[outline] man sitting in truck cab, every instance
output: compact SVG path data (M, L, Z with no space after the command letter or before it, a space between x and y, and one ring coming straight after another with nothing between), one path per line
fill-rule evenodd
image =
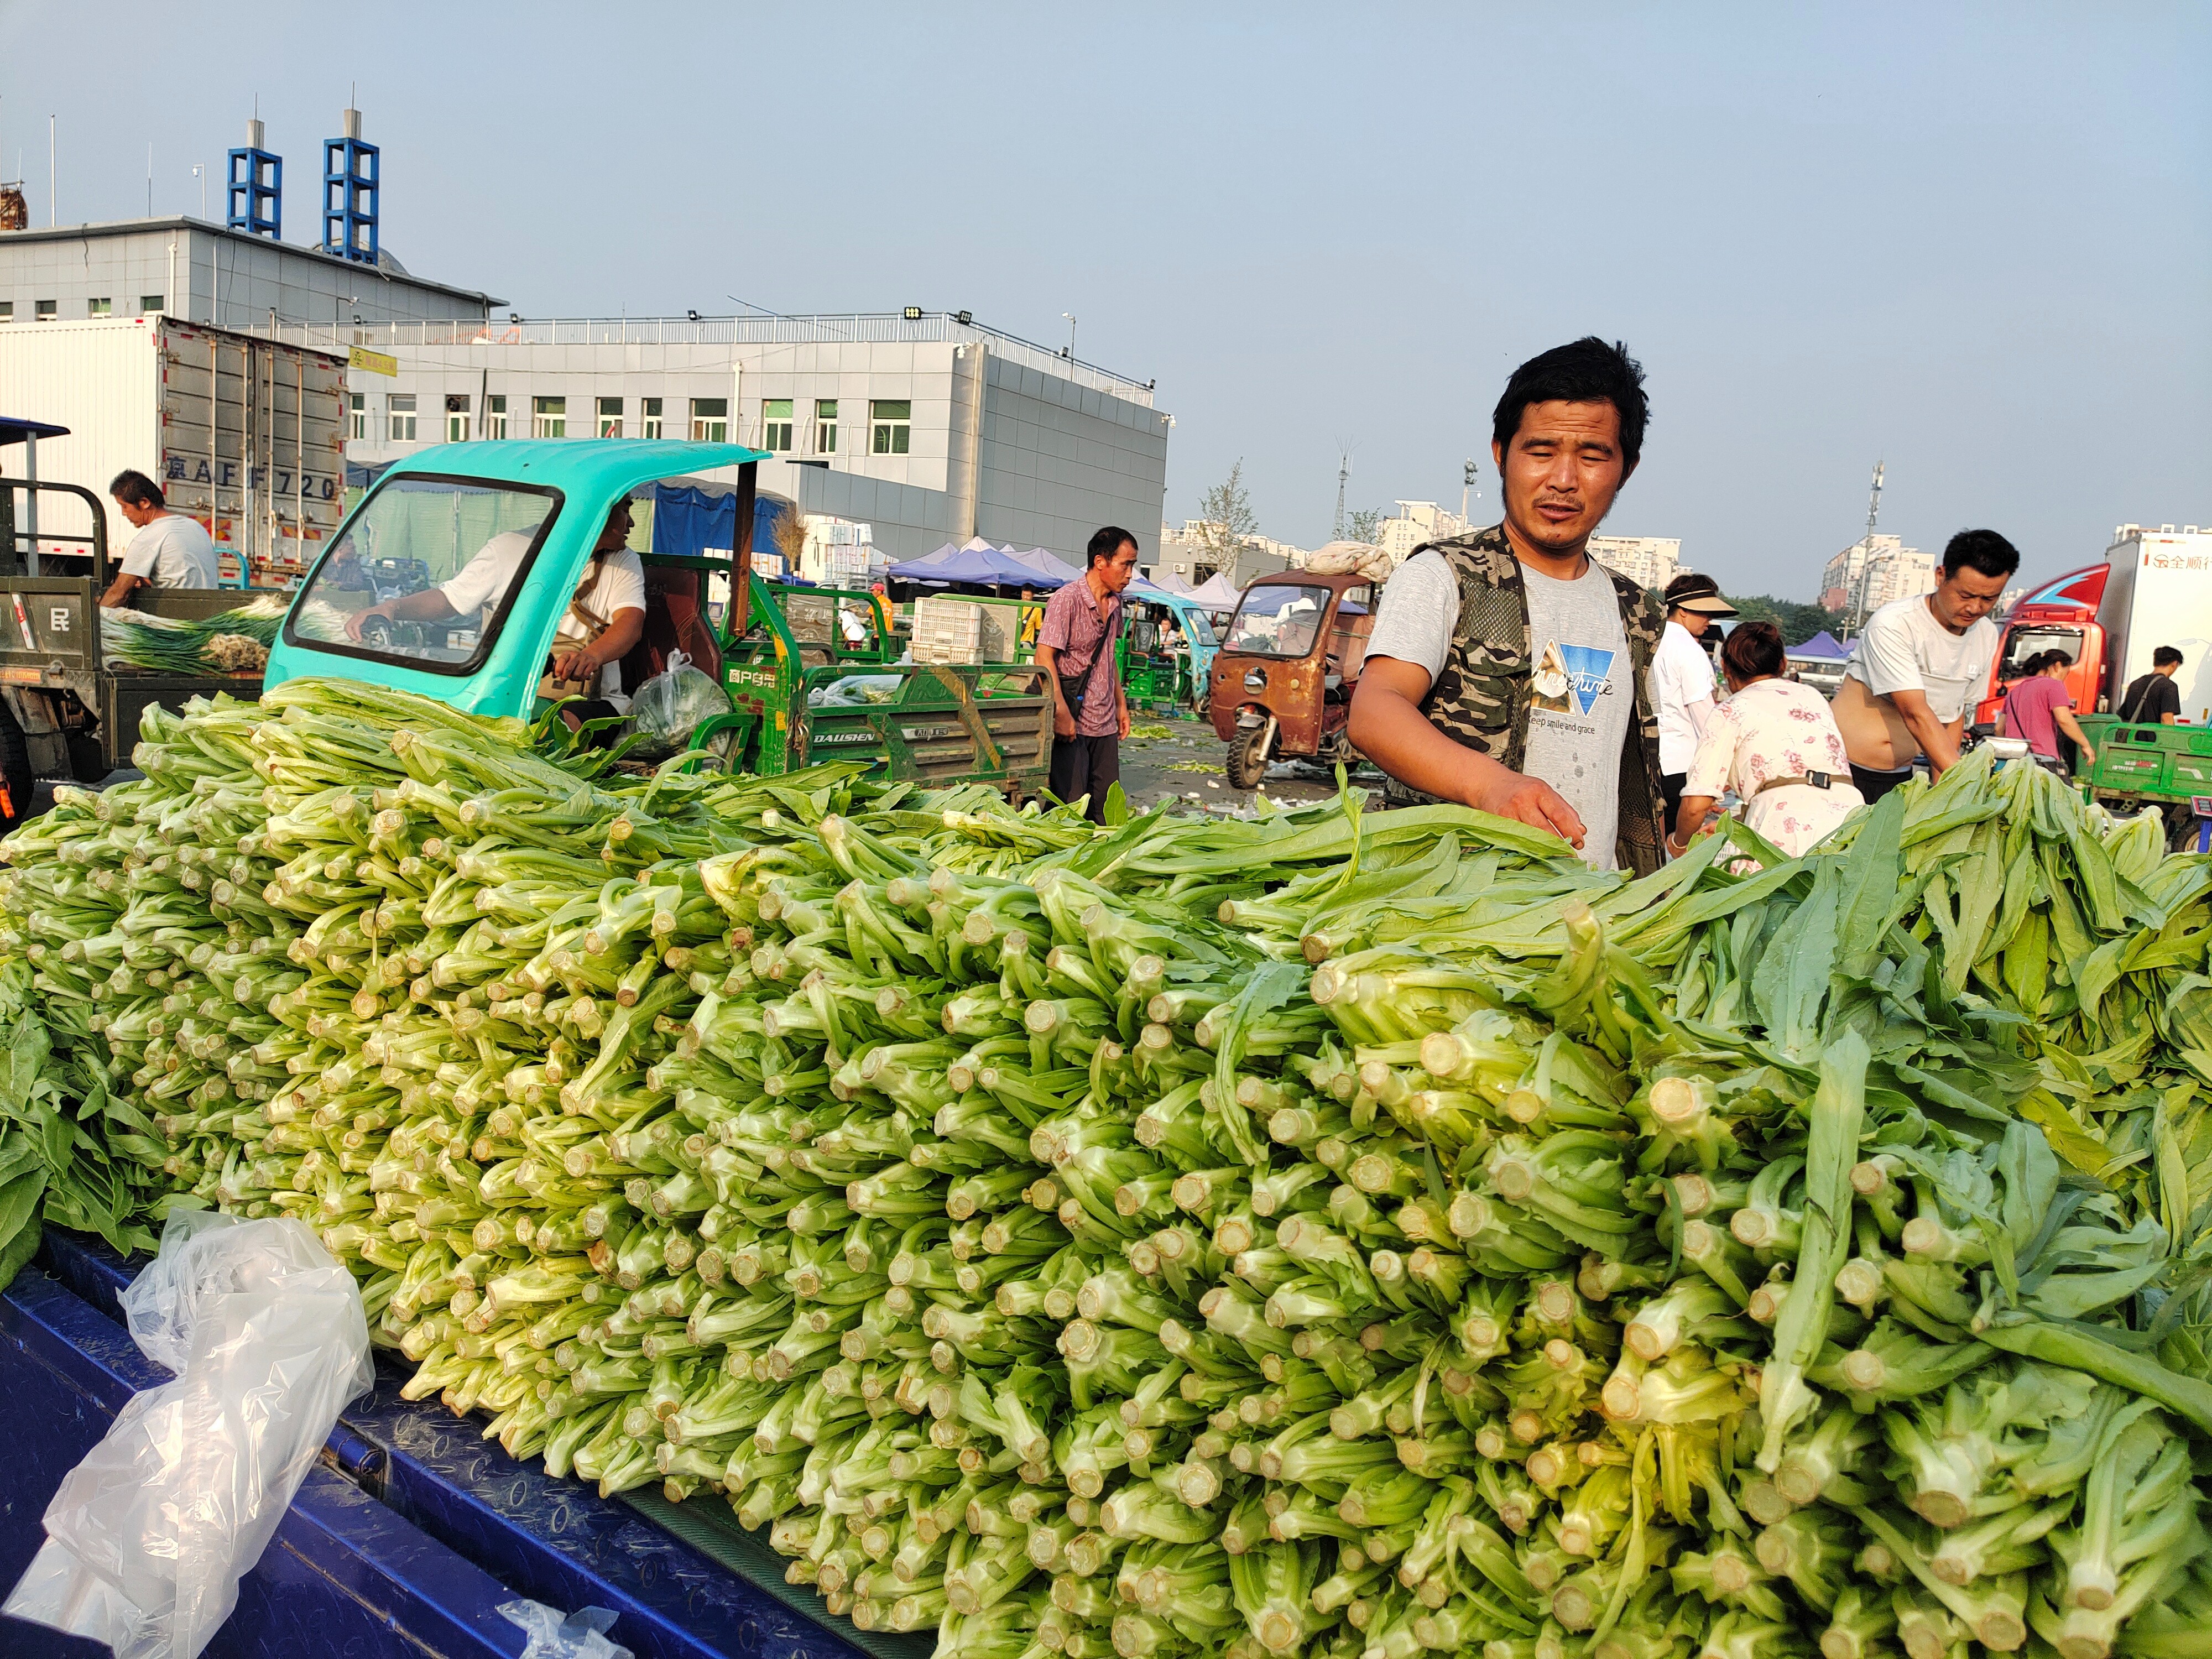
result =
M111 482L111 493L123 515L137 532L121 556L119 572L100 601L104 608L125 607L139 586L210 589L220 586L217 555L207 531L194 519L168 511L163 493L149 477L134 470L125 470Z
M619 663L642 636L646 600L642 561L624 545L631 530L631 503L623 498L611 509L574 594L556 629L555 646L539 694L550 697L580 696L586 700L570 704L563 714L571 726L624 713L629 704L620 683ZM449 581L368 606L346 619L347 635L357 641L369 617L437 623L469 617L500 603L534 538L532 530L514 530L495 536Z

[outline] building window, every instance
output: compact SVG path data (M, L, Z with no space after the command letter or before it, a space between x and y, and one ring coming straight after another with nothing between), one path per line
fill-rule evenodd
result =
M817 399L816 403L816 422L815 449L817 455L829 456L836 452L838 405L836 399Z
M641 437L647 440L659 440L662 437L663 399L659 398L647 398L641 399Z
M793 449L793 399L763 399L760 447L771 453L787 453Z
M485 400L484 421L486 438L492 440L505 440L507 435L507 401L505 394L487 394Z
M719 443L727 441L728 426L728 400L725 398L695 398L690 399L690 441Z
M623 399L619 397L600 397L596 399L597 408L596 433L600 439L623 437Z
M566 397L536 397L532 398L533 416L533 436L542 439L558 439L566 437Z
M468 394L449 394L445 395L446 424L446 441L449 442L467 441L470 436L469 429L471 401Z
M34 301L34 316L37 320L54 320L58 314L58 301L52 299L41 299Z
M0 322L12 321L14 314L14 301L0 301Z
M871 446L872 453L904 455L910 451L911 400L872 400L870 404Z
M366 440L367 429L366 399L365 393L351 392L347 395L350 424L349 436L352 441L361 441Z
M166 300L163 295L141 295L139 301L139 310L142 314L150 314L161 313L165 310Z
M416 398L415 395L393 393L388 396L389 439L393 443L416 441Z
M87 304L87 315L90 317L109 316L112 314L112 302L111 297L88 298Z

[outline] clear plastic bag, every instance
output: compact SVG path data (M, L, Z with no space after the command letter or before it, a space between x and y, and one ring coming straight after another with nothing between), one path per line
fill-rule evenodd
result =
M528 1633L521 1659L634 1659L630 1650L609 1640L605 1635L617 1617L611 1610L587 1605L565 1619L556 1610L539 1602L520 1600L498 1606L501 1615Z
M725 690L681 651L672 653L665 671L646 682L634 696L630 708L631 729L641 739L635 751L646 756L674 754L688 746L692 733L704 720L731 712L732 704Z
M345 1403L373 1385L365 1314L356 1282L301 1223L288 1219L246 1220L209 1211L173 1212L156 1257L120 1298L132 1336L147 1356L177 1373L174 1382L133 1395L103 1441L65 1478L43 1517L48 1539L0 1611L107 1644L119 1659L196 1659L236 1605L239 1579L254 1567Z

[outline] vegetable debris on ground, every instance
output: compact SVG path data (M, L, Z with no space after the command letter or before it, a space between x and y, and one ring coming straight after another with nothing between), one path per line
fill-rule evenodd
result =
M986 791L875 786L836 766L774 781L670 776L611 789L433 703L313 681L148 720L140 781L60 803L6 842L5 922L70 1073L151 1123L105 1143L137 1180L251 1213L298 1215L358 1272L378 1336L417 1365L409 1393L481 1414L507 1451L599 1484L727 1504L861 1627L934 1631L950 1656L1477 1653L1488 1659L1948 1658L1964 1648L2179 1659L2199 1653L2212 1595L2197 1471L2212 1425L2206 1294L2212 861L2164 855L2154 827L2110 822L2037 769L1962 764L1936 787L1897 792L1811 857L1786 862L1737 828L1649 878L1591 872L1551 836L1451 806L1363 817L1356 798L1239 820L1146 815L1100 833L1065 811L1013 812Z

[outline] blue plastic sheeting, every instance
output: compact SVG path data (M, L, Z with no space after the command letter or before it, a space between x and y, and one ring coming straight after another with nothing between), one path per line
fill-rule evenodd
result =
M774 1659L866 1659L854 1646L643 1518L625 1503L601 1499L589 1486L547 1475L539 1463L518 1463L482 1435L482 1421L459 1419L434 1401L411 1404L398 1398L408 1369L380 1354L375 1390L343 1412L329 1448L341 1463L374 1467L383 1511L430 1547L451 1553L520 1595L567 1612L588 1604L612 1608L618 1615L610 1637L643 1659L714 1659L718 1656L774 1656ZM120 1316L115 1297L134 1270L96 1242L48 1229L40 1257L80 1299L75 1304L104 1325L92 1304ZM32 1528L63 1474L83 1452L76 1450L44 1479L31 1510ZM106 1326L142 1370L158 1376L118 1327ZM9 1639L27 1627L10 1622L0 1632L0 1651L15 1659ZM500 1621L515 1640L501 1652L520 1652L521 1632ZM0 1322L16 1294L0 1295Z
M715 493L693 486L675 486L656 483L649 493L653 504L651 550L653 554L697 557L712 552L726 557L735 544L736 498L734 492ZM774 532L777 519L793 509L791 502L764 494L756 495L753 550L769 552L775 548Z
M329 1654L366 1659L512 1659L522 1651L525 1634L495 1612L513 1595L495 1578L431 1539L342 1473L320 1464L310 1470L260 1563L241 1583L238 1606L207 1651L210 1659ZM0 1583L12 1587L44 1540L40 1516L64 1476L103 1436L131 1394L166 1382L168 1373L145 1358L121 1327L38 1267L26 1268L0 1300L0 1391L9 1400L13 1452L0 1516ZM0 1650L13 1659L95 1659L106 1647L11 1619L0 1619Z
M1827 630L1823 629L1810 639L1797 646L1787 647L1786 654L1790 658L1814 659L1842 662L1850 655L1850 648L1836 641Z

